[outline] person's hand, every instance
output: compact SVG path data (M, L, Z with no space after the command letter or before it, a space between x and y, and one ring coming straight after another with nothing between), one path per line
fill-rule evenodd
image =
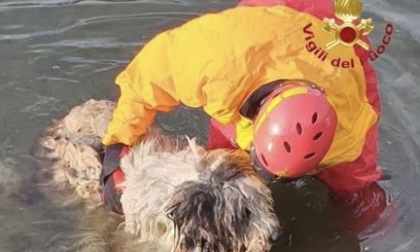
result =
M128 146L121 144L117 144L109 146L105 150L105 156L103 162L103 168L100 177L100 181L103 187L103 191L102 196L104 203L113 211L120 214L123 214L122 207L119 198L122 192L121 183L125 180L125 176L123 172L120 167L120 162L121 158L129 154L130 150Z

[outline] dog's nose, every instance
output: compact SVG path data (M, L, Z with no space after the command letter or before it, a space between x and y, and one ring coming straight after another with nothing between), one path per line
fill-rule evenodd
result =
M271 234L269 238L271 243L273 244L277 243L280 239L283 232L284 231L280 228L276 229L271 233Z

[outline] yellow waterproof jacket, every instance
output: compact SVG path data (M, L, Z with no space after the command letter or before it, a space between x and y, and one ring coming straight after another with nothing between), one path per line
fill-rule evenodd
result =
M339 123L334 141L321 166L328 166L355 160L361 153L367 131L377 121L377 116L366 96L364 72L353 48L338 46L330 50L324 60L308 50L308 42L322 46L334 39L334 35L327 33L320 29L326 24L309 14L299 12L284 6L272 7L237 7L213 14L207 14L194 19L179 27L159 34L146 44L125 70L118 75L115 83L121 88L121 95L103 141L105 145L120 143L132 145L139 141L153 120L158 111L167 112L182 104L189 107L200 108L222 124L235 124L237 129L237 143L246 150L252 140L252 123L238 114L241 106L252 92L268 82L280 79L305 79L318 84L326 91L329 100L337 111ZM331 60L340 57L341 61L353 59L352 68L341 68L331 65Z

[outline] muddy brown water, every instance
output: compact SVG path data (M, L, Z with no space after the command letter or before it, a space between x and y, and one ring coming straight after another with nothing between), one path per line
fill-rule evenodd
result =
M224 9L235 5L236 1L206 0L93 1L61 0L7 1L0 0L0 228L0 251L74 251L72 245L82 231L74 227L75 216L73 210L56 208L39 196L33 186L32 174L33 164L30 153L31 146L37 134L55 118L62 116L71 108L89 99L114 99L116 95L113 82L116 75L130 60L147 39L163 29L173 27L203 13ZM412 252L420 251L420 201L418 195L420 191L420 85L417 81L420 75L420 25L420 3L416 0L405 1L373 0L365 3L364 16L373 17L376 27L371 40L376 47L380 44L386 23L391 22L396 30L384 54L372 63L378 73L383 112L380 127L380 163L388 177L380 184L389 194L389 201L399 207L395 218L396 224L388 231L384 228L377 228L357 237L339 228L339 221L324 189L319 183L309 180L303 180L294 185L277 187L276 198L280 214L286 223L285 233L279 245L273 251L323 252L342 251ZM166 131L175 135L184 134L200 136L204 143L208 129L206 117L199 111L181 108L169 115L160 116L157 121Z

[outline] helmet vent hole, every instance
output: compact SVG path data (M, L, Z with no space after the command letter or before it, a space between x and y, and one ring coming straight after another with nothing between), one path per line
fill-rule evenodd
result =
M317 121L318 117L317 112L315 112L312 117L312 122L313 124Z
M302 125L299 123L298 122L296 126L297 132L300 136L302 133Z
M262 160L265 166L268 166L268 163L265 158L264 155L261 155Z
M291 147L289 143L285 141L284 144L284 146L287 152L290 153L291 151Z
M311 153L307 154L305 157L304 155L304 159L308 159L312 158L315 154L316 153Z
M313 140L317 140L321 137L323 133L322 132L318 132L313 138Z

